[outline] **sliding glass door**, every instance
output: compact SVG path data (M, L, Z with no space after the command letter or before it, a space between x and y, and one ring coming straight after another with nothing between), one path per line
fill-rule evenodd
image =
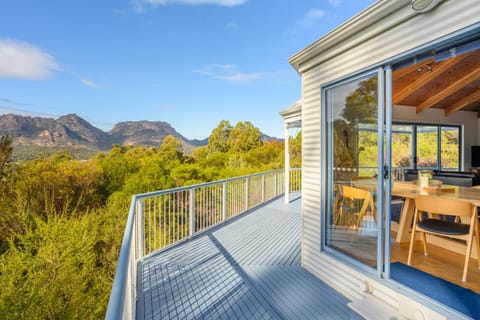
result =
M384 73L383 69L339 82L323 89L324 107L324 116L326 120L324 153L327 159L325 164L327 203L325 231L325 249L373 268L382 265L382 246L383 222L384 182L383 178L384 166Z

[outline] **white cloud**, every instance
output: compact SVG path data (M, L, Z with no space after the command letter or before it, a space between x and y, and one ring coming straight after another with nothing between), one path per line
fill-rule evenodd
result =
M81 78L80 81L85 85L91 88L98 89L103 89L103 87L99 85L95 82L89 79L83 78Z
M298 22L301 27L308 28L312 27L320 20L325 17L325 13L323 10L317 9L310 9L309 11L303 19Z
M7 114L15 114L24 116L39 117L48 117L46 118L54 117L52 114L36 112L28 110L21 109L7 106L4 106L0 105L0 115Z
M0 114L15 114L27 116L51 117L55 117L52 114L48 113L29 110L31 108L52 109L49 107L41 106L31 103L15 100L7 98L0 97Z
M0 38L0 77L9 78L15 78L29 80L39 80L51 77L55 71L59 69L58 64L51 55L45 52L40 48L29 43L13 40Z
M213 64L202 67L202 69L195 71L208 76L212 78L232 83L239 84L250 84L259 80L266 78L269 74L262 72L243 72L238 69L235 65L227 64Z
M343 0L328 0L330 5L334 7L339 7L341 5L342 1Z
M294 28L293 28L288 32L291 34L295 34L304 30L310 29L317 25L319 21L323 19L326 15L326 12L320 9L310 9L307 13L302 19L298 20Z
M196 5L217 5L227 7L232 7L245 4L249 0L130 0L135 10L139 12L144 11L148 7L164 6L170 4Z
M239 27L239 25L234 21L230 21L226 24L226 28L229 29L238 29Z
M3 103L13 105L25 106L29 105L29 104L22 102L6 98L0 98L0 103Z

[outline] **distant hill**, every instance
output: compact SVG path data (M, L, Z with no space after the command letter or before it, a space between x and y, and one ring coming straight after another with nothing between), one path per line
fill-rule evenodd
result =
M161 121L129 121L127 122L121 122L116 124L108 133L111 144L126 145L160 146L164 138L169 135L173 136L181 141L184 149L191 149L197 145L176 131L169 123Z
M40 153L52 153L62 149L67 149L79 158L88 158L101 151L109 151L113 144L128 145L159 146L167 135L172 135L180 140L185 150L190 150L198 146L205 145L207 141L189 140L177 132L169 123L160 121L133 121L117 123L109 132L105 132L93 126L87 121L75 114L71 114L59 117L58 119L5 114L0 116L0 135L11 135L14 139L14 159L29 159L34 158Z
M105 132L93 126L87 121L75 114L71 114L59 117L58 119L5 114L0 116L0 135L11 135L14 139L14 148L13 159L31 159L37 157L41 153L51 154L61 149L67 149L78 158L85 159L93 156L100 151L109 151L113 144L122 145L128 145L159 146L167 135L171 135L179 139L182 143L184 150L188 152L197 147L207 145L209 139L197 140L189 140L175 130L169 123L161 121L131 121L117 123L109 132ZM276 139L262 134L262 141Z

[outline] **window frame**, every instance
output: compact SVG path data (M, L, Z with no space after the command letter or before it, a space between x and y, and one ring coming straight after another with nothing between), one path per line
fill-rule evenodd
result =
M412 159L416 159L414 158L417 157L417 126L423 126L436 127L438 132L437 137L437 168L428 168L428 170L444 170L442 167L442 153L441 144L442 140L441 133L442 127L454 128L458 129L459 133L458 154L458 167L453 170L445 170L448 171L462 171L464 167L463 160L464 145L463 136L463 125L442 123L416 122L402 121L398 121L392 120L392 127L395 125L412 126L412 144L411 149ZM405 167L405 169L410 169L418 170L417 163L418 162L414 161L408 168Z
M320 251L328 254L376 278L380 278L383 273L384 245L383 241L385 230L382 216L386 214L385 209L377 207L378 232L377 237L377 267L373 268L346 254L327 245L327 232L328 222L327 215L332 205L333 201L329 198L328 187L331 181L330 172L328 171L329 163L333 163L333 154L329 153L330 138L329 111L327 107L327 91L350 82L361 79L369 75L376 74L378 81L378 98L377 102L378 114L378 126L382 128L379 133L379 138L385 139L384 132L386 130L384 109L385 103L383 98L385 95L385 67L380 66L364 70L362 70L352 75L346 76L324 84L320 86L321 98L321 110L320 114L322 126L321 131L321 151L323 156L320 165L322 172L324 172L321 177L322 195L320 220L321 232ZM379 143L378 162L378 176L383 177L385 168L384 163L384 143ZM378 193L377 203L383 203L385 194L389 194L384 187L383 179L378 179L377 190L384 190ZM391 209L387 209L389 215Z

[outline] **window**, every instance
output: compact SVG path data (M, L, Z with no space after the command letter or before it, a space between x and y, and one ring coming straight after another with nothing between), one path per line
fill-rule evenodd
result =
M397 168L428 169L457 171L461 171L461 127L453 125L421 124L407 123L393 123L392 128L392 166Z

